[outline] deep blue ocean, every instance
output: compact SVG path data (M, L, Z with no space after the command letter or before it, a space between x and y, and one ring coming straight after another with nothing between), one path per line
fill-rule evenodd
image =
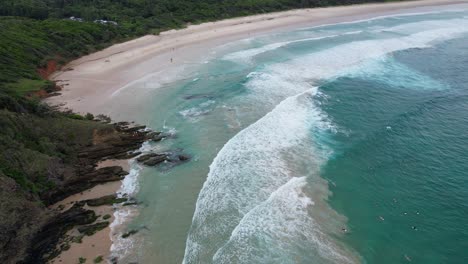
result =
M178 79L162 86L150 79L134 84L134 89L144 88L148 94L139 121L154 128L177 132L177 138L146 148L167 149L179 148L193 156L192 161L174 169L139 168L139 190L135 197L144 203L130 227L145 227L134 239L134 252L126 259L146 263L468 263L468 11L460 9L447 11L384 17L368 20L292 30L233 42L219 47L201 62L188 65Z

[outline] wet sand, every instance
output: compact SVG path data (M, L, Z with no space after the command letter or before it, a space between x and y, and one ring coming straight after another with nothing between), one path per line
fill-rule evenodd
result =
M86 258L87 262L85 263L92 263L97 257L102 256L103 260L102 263L106 263L106 259L110 254L110 249L112 244L111 237L111 229L109 226L92 235L83 237L80 243L72 242L69 249L61 252L61 254L49 262L54 264L61 263L79 263L79 258ZM117 181L98 185L90 189L74 195L70 196L63 200L49 207L52 209L63 211L68 210L75 202L102 197L103 196L115 194L121 186L121 181ZM111 224L114 220L114 206L110 205L106 205L95 207L90 207L85 204L84 209L93 210L99 218L96 222L109 221ZM98 168L110 166L121 166L125 171L129 171L129 167L128 160L107 160L98 164ZM69 236L81 236L75 227L66 234ZM107 219L102 219L106 215L110 215L111 217Z
M124 89L130 84L147 76L159 74L166 79L169 74L173 78L177 78L177 72L175 68L197 61L214 47L236 40L252 37L271 32L280 32L292 28L307 27L344 22L402 13L437 11L436 5L452 5L468 3L468 0L421 0L378 4L369 4L309 9L302 9L236 18L190 26L181 30L172 30L164 32L157 36L149 35L123 43L114 45L106 49L71 62L60 71L53 74L51 78L64 86L60 96L51 97L45 100L52 105L60 105L64 108L68 108L80 113L110 114L106 104L119 104L113 95Z
M61 71L54 73L51 77L64 87L62 95L48 98L46 102L53 105L60 105L64 108L68 108L80 113L110 114L105 106L110 103L115 104L119 103L113 96L133 82L151 74L175 71L174 78L177 78L175 68L198 59L212 48L227 42L274 32L280 32L291 28L306 27L365 19L381 16L405 13L434 11L437 5L459 4L468 3L466 0L427 0L421 1L402 2L382 4L368 4L351 6L296 10L238 18L189 26L181 30L173 30L162 33L158 36L149 35L130 41L112 46L102 51L83 57L68 64ZM78 263L79 257L85 257L90 264L97 256L103 256L104 260L109 256L112 243L111 238L111 229L107 227L92 236L83 238L82 243L70 243L71 248L50 262L53 263ZM120 181L97 186L80 194L74 195L52 206L57 209L62 204L64 210L70 207L72 202L94 198L116 193L120 186ZM113 206L101 206L88 209L94 209L97 215L113 214L114 210ZM110 161L106 161L102 166L123 165ZM108 221L113 222L114 215ZM119 122L117 117L110 115ZM77 231L73 229L70 234ZM128 170L128 166L123 169Z

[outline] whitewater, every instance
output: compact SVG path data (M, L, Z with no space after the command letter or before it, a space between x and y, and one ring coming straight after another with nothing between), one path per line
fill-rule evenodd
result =
M437 67L451 68L452 73L465 71L460 61L468 55L462 44L468 39L468 10L452 9L433 12L388 16L365 20L305 28L244 39L219 47L200 62L187 65L172 74L179 76L176 81L158 80L159 72L131 83L112 95L117 98L131 95L133 89L145 90L146 96L140 120L156 128L162 123L178 137L147 148L168 149L183 149L192 155L192 162L170 170L136 167L122 188L121 195L129 194L142 203L137 212L125 208L115 213L120 222L142 231L125 241L114 236L113 252L129 262L159 263L405 263L417 258L433 246L425 240L443 239L450 231L420 237L421 244L413 244L407 235L418 227L417 237L430 227L448 222L450 226L461 222L466 206L462 201L452 218L429 223L419 217L419 213L429 206L425 197L408 199L407 184L401 184L399 174L405 174L406 180L418 182L414 188L428 188L421 175L438 186L445 186L447 177L431 176L436 170L423 171L439 161L461 158L466 138L455 136L448 143L447 149L436 155L431 152L438 138L448 134L436 134L441 128L426 128L437 120L452 120L445 116L446 105L438 105L440 98L465 98L466 90L457 74L445 73ZM454 263L467 257L462 251L438 250L431 252L435 264L442 260ZM423 113L429 104L441 114L428 121ZM463 108L455 109L454 124L464 125ZM454 248L467 243L464 228L458 241ZM456 170L455 176L464 169L461 162L450 166ZM440 196L433 201L445 205L451 202ZM172 109L163 113L157 109ZM425 150L433 154L424 157ZM465 197L463 192L456 197Z

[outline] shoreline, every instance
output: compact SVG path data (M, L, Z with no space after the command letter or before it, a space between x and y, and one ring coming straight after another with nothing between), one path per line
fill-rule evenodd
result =
M69 63L62 70L52 74L51 78L63 87L59 95L44 99L48 104L58 106L80 113L106 114L119 121L118 116L112 115L104 105L113 103L113 96L127 86L150 75L160 74L162 78L167 79L167 73L177 75L176 69L200 60L203 54L207 54L211 48L233 41L257 36L274 32L281 32L291 28L310 27L363 20L384 16L416 12L425 12L434 11L434 6L448 6L468 3L467 0L422 0L416 1L365 4L357 5L294 10L236 18L188 26L184 29L166 31L157 36L153 35L148 35L126 42L114 45L103 50L83 57Z
M79 242L73 242L69 243L69 249L61 251L59 255L48 262L52 264L77 262L80 258L84 258L90 263L101 256L105 262L110 255L112 229L110 225L90 236L82 236ZM73 204L91 199L96 199L105 196L117 194L122 183L121 181L113 181L94 186L90 189L84 191L70 196L48 207L62 213L71 208ZM94 211L96 215L100 216L100 220L105 220L111 223L115 220L115 205L104 204L96 207L84 206L85 209ZM130 167L129 160L124 159L122 160L105 160L98 163L97 169L112 166L121 166L124 171L130 171ZM67 236L81 236L75 226L73 229L67 232ZM106 219L102 217L107 215L111 217Z
M50 78L65 86L60 95L44 99L47 103L64 107L80 113L106 114L120 122L119 118L106 111L105 103L113 103L113 96L130 84L152 74L171 70L184 65L192 60L201 58L200 54L205 54L209 49L227 42L261 35L274 32L279 32L292 28L309 27L354 21L382 16L409 13L440 5L445 6L468 3L463 0L444 1L440 0L429 0L379 4L365 4L359 5L295 10L237 18L188 26L181 30L172 30L163 32L158 36L149 35L126 42L114 45L106 49L75 60L63 67L63 71L56 72ZM109 256L112 243L111 236L111 229L107 227L93 235L85 238L81 244L72 243L70 250L65 251L50 263L63 263L76 262L79 257L86 257L89 262L93 260L92 256L101 251L105 261ZM101 192L93 188L67 198L63 202L69 199L84 200L89 196L97 195L102 196ZM115 194L122 182L114 182L112 186L105 187L105 194ZM113 211L113 205L97 209L96 213ZM94 247L96 243L101 243L101 247ZM110 220L112 225L114 215Z

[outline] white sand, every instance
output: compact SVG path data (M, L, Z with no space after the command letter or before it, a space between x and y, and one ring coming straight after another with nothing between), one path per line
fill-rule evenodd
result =
M452 5L468 3L468 0L419 0L421 1L400 2L381 4L367 4L350 6L294 10L225 20L197 25L193 25L181 30L174 30L163 32L159 36L149 35L130 41L112 46L102 51L81 58L64 67L64 71L55 73L52 78L60 84L64 84L62 95L45 99L51 105L60 105L81 113L91 112L96 114L100 113L109 114L104 105L112 103L112 94L128 84L145 76L162 71L166 72L172 68L183 65L200 58L215 46L237 40L271 32L279 32L290 28L319 25L364 19L386 15L437 10L436 5Z
M102 51L81 58L70 63L61 71L54 74L51 78L64 85L62 95L45 99L51 105L60 105L81 113L108 114L104 106L110 103L120 104L113 101L112 95L130 83L151 74L180 66L201 58L202 54L208 53L213 47L236 40L252 37L271 32L279 32L292 28L329 24L403 13L421 12L437 10L437 6L446 5L467 4L468 0L421 0L419 1L360 5L311 9L305 9L251 16L189 26L185 29L164 32L157 36L149 35L130 41L112 46ZM79 256L87 257L88 261L99 255L108 256L110 244L110 229L106 228L92 236L84 238L82 244L72 244L70 250L64 252L52 263L71 263L76 262ZM119 183L106 184L66 199L60 203L69 206L71 201L93 198L117 191ZM100 215L113 209L109 206L105 208L98 208Z

